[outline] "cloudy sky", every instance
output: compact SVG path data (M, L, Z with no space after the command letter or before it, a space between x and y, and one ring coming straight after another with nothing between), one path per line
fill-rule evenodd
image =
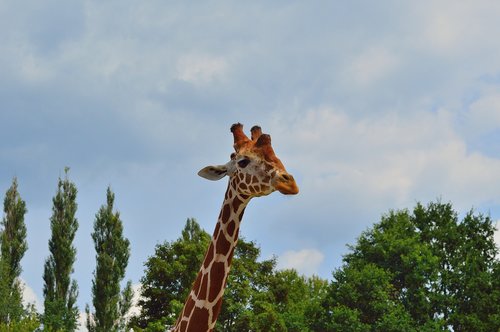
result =
M231 123L242 122L247 130L256 123L273 136L273 146L290 173L294 174L302 192L296 197L284 197L277 193L250 202L240 233L261 246L263 259L277 255L280 267L294 267L306 275L317 274L328 279L355 238L391 209L411 208L418 202L451 201L460 214L472 209L500 220L500 56L500 3L496 1L379 1L321 2L275 1L227 2L115 1L0 1L0 190L4 193L16 175L22 197L27 201L28 250L23 261L23 277L34 297L42 298L44 260L48 256L49 220L58 177L63 176L65 166L71 167L70 178L79 188L77 216L80 226L75 242L78 252L74 276L80 285L79 307L90 301L90 286L95 263L91 234L95 214L104 202L107 185L113 189L132 251L126 278L137 284L143 273L143 262L154 253L154 245L178 238L187 218L192 216L211 233L223 199L226 181L214 183L197 177L196 172L205 165L226 163L232 150Z

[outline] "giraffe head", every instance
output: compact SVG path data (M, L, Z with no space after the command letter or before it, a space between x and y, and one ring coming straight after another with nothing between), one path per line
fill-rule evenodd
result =
M251 130L251 138L248 138L243 131L243 125L239 123L232 125L231 130L234 137L234 145L235 153L231 154L230 161L224 165L214 166L208 166L197 172L200 176L210 180L218 180L227 175L230 179L230 183L235 189L240 194L252 197L264 196L276 191L287 195L292 194L297 194L299 190L293 176L288 173L280 160L275 154L271 144L271 138L268 134L263 134L259 126L254 126Z

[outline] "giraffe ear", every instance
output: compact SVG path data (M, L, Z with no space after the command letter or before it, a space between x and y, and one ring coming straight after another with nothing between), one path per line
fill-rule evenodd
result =
M198 175L206 179L214 181L219 180L225 176L227 175L227 167L224 165L221 165L217 166L209 166L205 167L198 172Z

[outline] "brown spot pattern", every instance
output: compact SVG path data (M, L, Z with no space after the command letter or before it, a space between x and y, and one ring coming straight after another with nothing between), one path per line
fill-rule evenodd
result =
M244 216L245 209L243 209L240 214L239 216L239 220L242 220L243 214Z
M236 226L234 221L231 221L227 226L227 232L230 237L233 237L235 229Z
M213 259L214 255L214 246L213 241L210 245L205 258L204 265L203 265L205 269L208 268L209 265Z
M208 282L208 274L205 274L202 279L201 286L200 290L197 296L199 298L206 298L207 294Z
M209 302L213 302L216 299L224 284L225 278L225 267L223 262L214 262L210 271L210 286L208 300Z
M221 229L221 231L219 234L216 245L216 254L221 254L225 255L229 252L231 244L226 238Z
M216 225L213 235L213 238L217 238L216 237L219 232L220 228L220 224L219 221Z
M231 251L228 257L228 266L231 266L232 261L235 249L235 248L234 246L231 250Z
M243 202L242 201L237 198L239 197L235 197L233 201L233 212L237 212L240 206Z
M196 307L193 312L192 316L191 316L187 332L196 332L207 331L208 329L209 312L208 309L204 308L200 308Z
M185 313L187 313L187 315L186 316L190 314L193 308L194 308L195 302L190 295L188 298L186 302L185 309Z
M195 294L197 289L198 291L201 281L202 275L201 271L200 273L198 273L197 277L192 287L192 288L195 292Z
M221 297L214 306L212 310L213 316L214 317L218 317L219 313L220 312L223 299L222 297Z
M227 222L228 218L229 220L230 212L230 208L229 204L225 204L222 210L221 221L222 219L223 223Z

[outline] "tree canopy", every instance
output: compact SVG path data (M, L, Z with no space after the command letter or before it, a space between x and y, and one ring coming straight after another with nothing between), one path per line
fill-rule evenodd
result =
M22 290L19 279L22 270L21 265L21 261L28 247L26 239L26 226L24 220L24 216L27 211L25 202L21 197L18 191L17 179L14 178L10 187L5 194L3 209L4 214L1 222L0 237L0 324L7 326L11 326L20 320L24 315L24 308L22 302Z
M451 204L437 202L424 206L418 203L411 214L408 210L391 211L369 230L365 231L344 258L344 265L334 272L328 296L323 304L328 318L322 328L326 330L345 330L349 325L360 331L496 331L500 328L500 268L493 236L494 228L490 217L471 211L460 221Z
M92 293L94 313L90 313L90 309L86 307L87 315L87 328L89 332L110 332L124 330L124 325L125 315L130 307L131 293L131 282L128 283L122 293L120 290L120 283L124 277L130 254L130 241L123 236L123 225L119 213L113 211L115 195L108 186L106 198L107 200L106 205L102 206L96 216L94 224L94 231L92 235L96 252L96 269L94 272L94 278L92 282Z
M76 305L76 301L78 294L78 288L76 280L72 280L71 275L73 272L73 265L76 259L76 249L73 244L74 239L78 228L78 222L75 216L77 209L76 196L77 198L77 189L75 184L68 179L68 168L65 169L66 175L64 179L59 178L57 192L53 199L52 215L50 219L51 225L51 237L49 240L49 247L50 255L45 262L43 278L44 280L44 312L43 317L44 329L50 331L74 331L77 327L77 321L79 313Z
M500 327L500 263L496 257L498 252L493 239L494 228L490 217L470 211L460 220L450 203L433 202L427 205L417 204L413 210L390 211L369 229L363 232L344 257L342 266L333 272L333 279L329 281L316 277L305 277L292 270L276 270L276 259L259 261L260 250L253 242L239 241L236 249L220 316L216 327L217 331L425 331L497 331ZM157 246L156 253L147 260L143 286L142 314L130 324L137 331L158 331L173 323L195 276L210 238L193 219L189 219L178 241Z
M316 277L309 279L299 276L294 270L276 271L276 259L260 260L260 248L253 242L248 242L240 237L235 252L220 315L216 327L216 331L313 331L314 322L311 318L315 317L315 308L320 308L321 300L327 291L327 282ZM173 325L195 278L210 240L209 234L204 231L194 219L188 219L179 239L156 246L155 254L147 259L145 274L142 280L142 299L138 302L142 312L130 322L130 327L137 331L164 331L166 326Z

